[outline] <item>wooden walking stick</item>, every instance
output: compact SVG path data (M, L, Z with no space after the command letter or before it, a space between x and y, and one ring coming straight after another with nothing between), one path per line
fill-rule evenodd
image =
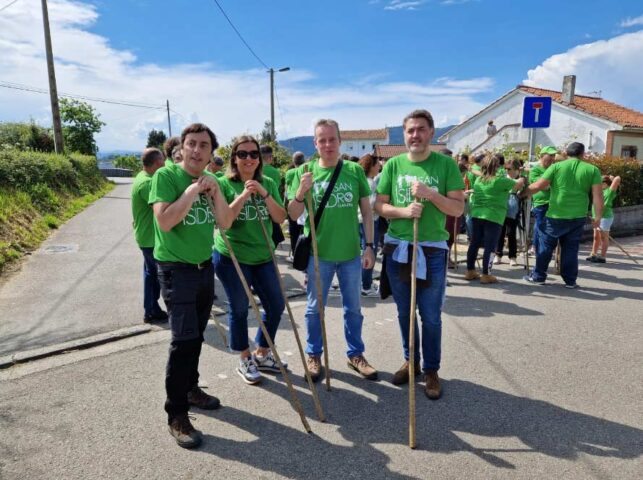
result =
M324 355L324 365L326 385L326 390L330 391L331 387L330 382L329 358L326 333L325 318L325 307L323 303L323 296L321 286L321 282L319 266L318 247L316 233L316 228L314 218L313 202L310 189L306 194L311 240L313 251L315 278L315 282L317 297L318 312L320 317L320 321L322 333L322 340ZM304 166L304 173L308 172L306 163Z
M457 247L457 243L459 231L458 219L456 218L455 217L454 226L454 230L453 234L454 238L453 244L454 258L454 270L456 270L456 272L458 268Z
M529 198L525 201L524 212L524 217L525 221L524 230L525 243L524 247L525 267L529 273L529 236L531 220L530 213L531 208L530 207L531 202Z
M293 314L286 293L285 288L274 251L271 245L271 240L261 217L255 197L253 195L252 201L257 213L257 217L268 249L271 253L273 263L278 279L280 288L290 320L298 348L305 372L305 376L312 394L318 419L322 422L326 421L316 389L308 368L304 352Z
M556 247L555 254L555 266L556 274L559 275L561 274L560 258L561 256L560 247L560 243L558 243Z
M226 348L230 347L228 346L227 336L216 315L215 314L211 312L211 315L210 315L214 322L217 330L222 339L223 342Z
M415 388L415 330L416 308L417 258L418 240L419 218L415 217L413 221L413 243L411 273L411 292L410 307L409 330L409 446L412 450L416 448L416 441Z
M621 244L616 241L611 235L608 235L609 240L615 244L623 253L635 263L638 265L640 265L638 261L633 257L623 248Z
M286 383L291 396L291 403L299 415L302 423L307 433L312 431L310 426L304 414L302 406L298 398L286 369L284 368L279 355L262 319L261 314L255 299L249 287L239 263L233 250L230 242L224 230L219 228L219 231L244 289L250 303L255 313L258 323L278 365L280 371ZM205 197L212 212L214 212L214 206L211 198L206 195Z

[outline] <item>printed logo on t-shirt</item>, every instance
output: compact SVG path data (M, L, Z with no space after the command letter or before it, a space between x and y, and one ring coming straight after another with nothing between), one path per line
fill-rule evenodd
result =
M354 200L353 187L351 183L337 181L327 203L326 208L351 208L354 206L353 201ZM316 181L313 186L313 194L316 207L321 203L322 198L329 185L330 181Z
M411 190L413 183L417 181L423 183L438 192L439 181L438 177L432 176L423 176L419 177L414 175L401 175L397 177L395 192L394 191L396 205L413 203L414 199ZM422 202L426 202L426 199L421 199Z
M214 214L210 209L207 201L203 195L199 195L194 201L189 211L182 221L183 225L190 226L214 223Z
M262 220L266 220L269 214L265 202L261 199L257 201L257 207L256 209L251 200L249 199L244 205L237 218L237 220L242 221L248 221L257 220L257 208L258 208ZM235 198L239 196L240 195L235 195Z

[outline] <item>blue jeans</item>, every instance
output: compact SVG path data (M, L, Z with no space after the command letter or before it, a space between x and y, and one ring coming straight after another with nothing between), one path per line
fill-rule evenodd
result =
M367 290L371 288L373 275L374 266L370 269L362 269L362 289ZM373 252L375 256L377 254L379 235L378 226L379 222L376 220L374 221ZM363 252L365 249L365 245L366 241L364 228L361 222L359 226L360 239L361 247Z
M231 350L239 352L249 349L247 320L248 314L249 300L231 259L215 250L212 255L216 274L222 283L230 305L228 316L230 346ZM263 307L262 319L273 343L285 306L285 301L282 294L274 265L272 261L256 265L239 264L243 273L248 285L253 287L260 299ZM255 338L255 343L264 348L270 347L260 327L258 328Z
M360 296L361 259L359 256L354 259L342 262L332 262L319 259L319 265L323 303L325 307L327 301L328 293L333 276L337 273L343 306L344 333L347 344L347 357L360 356L364 351L364 344L362 340L362 329L363 317L361 313ZM318 311L314 261L312 254L307 267L308 280L307 285L307 303L305 313L305 321L307 329L307 339L306 354L317 356L323 354L323 347L320 318Z
M532 241L535 250L537 251L538 247L539 238L539 231L542 227L543 220L548 210L549 204L545 204L540 206L532 208L531 211L535 219Z
M153 316L163 312L158 302L160 295L160 287L157 269L157 263L153 256L153 247L140 247L144 257L144 267L143 271L144 287L144 312L145 316Z
M479 249L482 245L484 248L482 264L482 274L488 274L491 260L491 254L495 251L502 229L502 225L487 220L476 218L472 218L472 236L467 253L467 270L474 270Z
M558 243L560 243L560 267L561 275L565 283L569 285L575 284L578 274L578 257L579 245L586 219L584 218L565 220L545 217L539 232L539 243L537 247L536 264L531 274L535 281L544 281L547 276L547 270L553 253Z
M447 250L427 254L427 278L431 284L427 287L417 289L416 296L416 301L422 326L422 336L420 337L417 320L415 324L415 362L420 363L420 338L422 347L422 370L436 370L440 369L442 324L441 319L441 312L444 299L446 283L446 272ZM410 315L411 283L404 283L399 280L400 263L393 260L392 255L386 255L384 259L392 293L397 306L399 323L402 339L405 360L409 360L409 327Z

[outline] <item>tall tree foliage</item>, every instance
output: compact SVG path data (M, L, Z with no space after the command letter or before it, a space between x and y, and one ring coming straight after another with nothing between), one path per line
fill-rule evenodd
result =
M161 130L152 129L148 135L147 143L146 147L152 147L162 149L164 143L167 139L165 133Z
M105 123L100 120L100 116L89 103L73 99L60 98L60 107L61 119L63 123L63 135L66 150L70 152L77 152L88 155L96 155L98 148L94 139L94 135L100 132Z

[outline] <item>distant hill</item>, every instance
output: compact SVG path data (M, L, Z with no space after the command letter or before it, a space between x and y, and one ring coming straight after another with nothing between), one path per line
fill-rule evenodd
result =
M315 148L313 142L313 136L301 136L284 140L280 140L278 143L292 152L301 151L308 157L315 153ZM402 126L398 126L394 127L388 127L389 133L389 144L403 144L404 142ZM433 143L438 143L437 139L446 132L454 127L453 125L449 126L436 128L435 134L433 139Z

